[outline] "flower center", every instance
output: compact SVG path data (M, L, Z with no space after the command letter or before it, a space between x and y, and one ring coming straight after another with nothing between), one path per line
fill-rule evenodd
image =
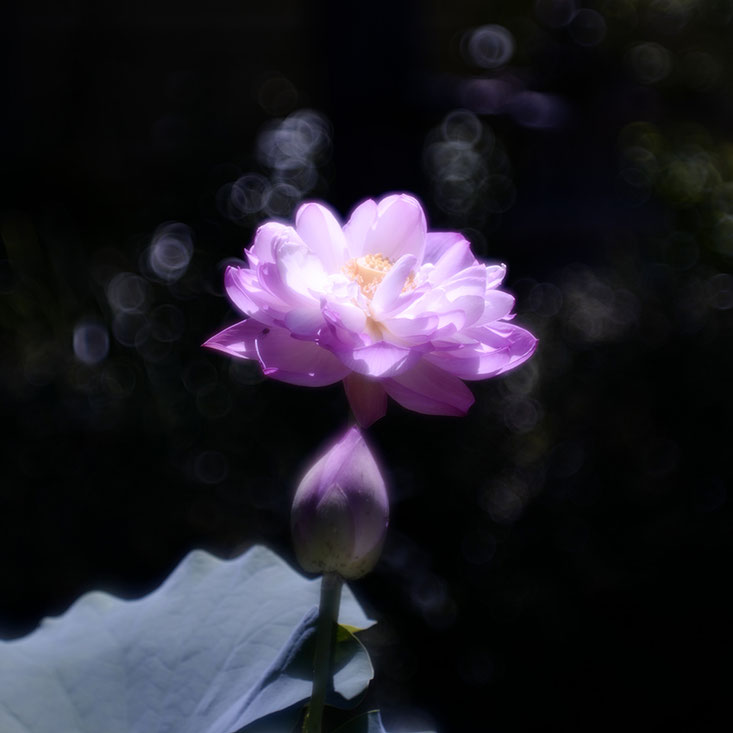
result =
M357 258L349 260L342 268L343 273L350 279L358 284L362 292L366 297L371 298L379 284L392 267L394 263L388 258L381 254L368 254Z
M358 284L363 294L368 298L372 298L378 286L394 265L392 261L380 253L375 254L369 254L349 260L342 268L342 272L350 279ZM403 291L414 287L414 278L411 274L407 279Z

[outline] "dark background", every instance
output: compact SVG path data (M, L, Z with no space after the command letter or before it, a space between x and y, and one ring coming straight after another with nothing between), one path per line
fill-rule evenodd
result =
M383 561L353 589L380 623L366 638L378 669L372 697L392 726L434 726L438 731L665 730L675 723L688 730L730 730L727 688L731 525L729 496L733 222L733 3L725 0L566 2L239 2L78 2L15 2L1 12L0 349L0 401L4 430L0 495L0 631L6 639L22 635L93 587L132 597L151 591L194 546L230 557L261 541L292 561L288 532L289 503L297 478L314 455L346 423L347 407L341 386L311 390L263 380L257 369L201 350L201 341L237 318L222 294L222 268L247 245L259 221L289 217L300 199L325 199L344 217L361 198L407 189L424 201L432 227L466 231L480 257L509 263L507 287L518 296L518 320L541 338L532 361L504 378L472 384L477 402L465 419L426 417L392 407L369 435L388 475L394 507Z

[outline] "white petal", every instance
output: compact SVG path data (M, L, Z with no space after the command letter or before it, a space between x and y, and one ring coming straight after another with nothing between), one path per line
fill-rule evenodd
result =
M348 221L343 228L351 258L355 258L361 256L364 251L364 247L367 235L375 220L377 215L377 205L373 200L369 199L360 204L352 213Z
M422 207L413 197L402 194L387 197L381 200L378 205L377 218L367 235L364 249L364 253L381 254L395 262L404 254L414 254L418 265L422 263L425 248L426 222Z
M296 215L296 231L310 249L320 260L327 274L338 272L343 264L348 258L348 249L346 239L339 223L332 212L326 207L316 203L307 203L300 207Z

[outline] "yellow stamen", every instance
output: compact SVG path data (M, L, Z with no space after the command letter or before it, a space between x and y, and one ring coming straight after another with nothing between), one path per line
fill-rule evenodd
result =
M381 254L369 254L350 260L343 266L342 271L347 277L358 284L363 294L368 298L372 298L378 286L394 264L390 259ZM414 277L412 273L407 279L402 292L414 288Z

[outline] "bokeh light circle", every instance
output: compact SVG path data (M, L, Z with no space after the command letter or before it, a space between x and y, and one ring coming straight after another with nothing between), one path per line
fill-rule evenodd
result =
M508 63L514 54L515 44L513 36L507 29L499 25L491 24L476 28L470 31L464 44L465 52L468 61L483 69L495 69Z
M91 321L81 321L75 327L73 333L73 350L77 359L83 363L91 366L98 364L107 357L109 350L109 335L106 327L99 323Z

